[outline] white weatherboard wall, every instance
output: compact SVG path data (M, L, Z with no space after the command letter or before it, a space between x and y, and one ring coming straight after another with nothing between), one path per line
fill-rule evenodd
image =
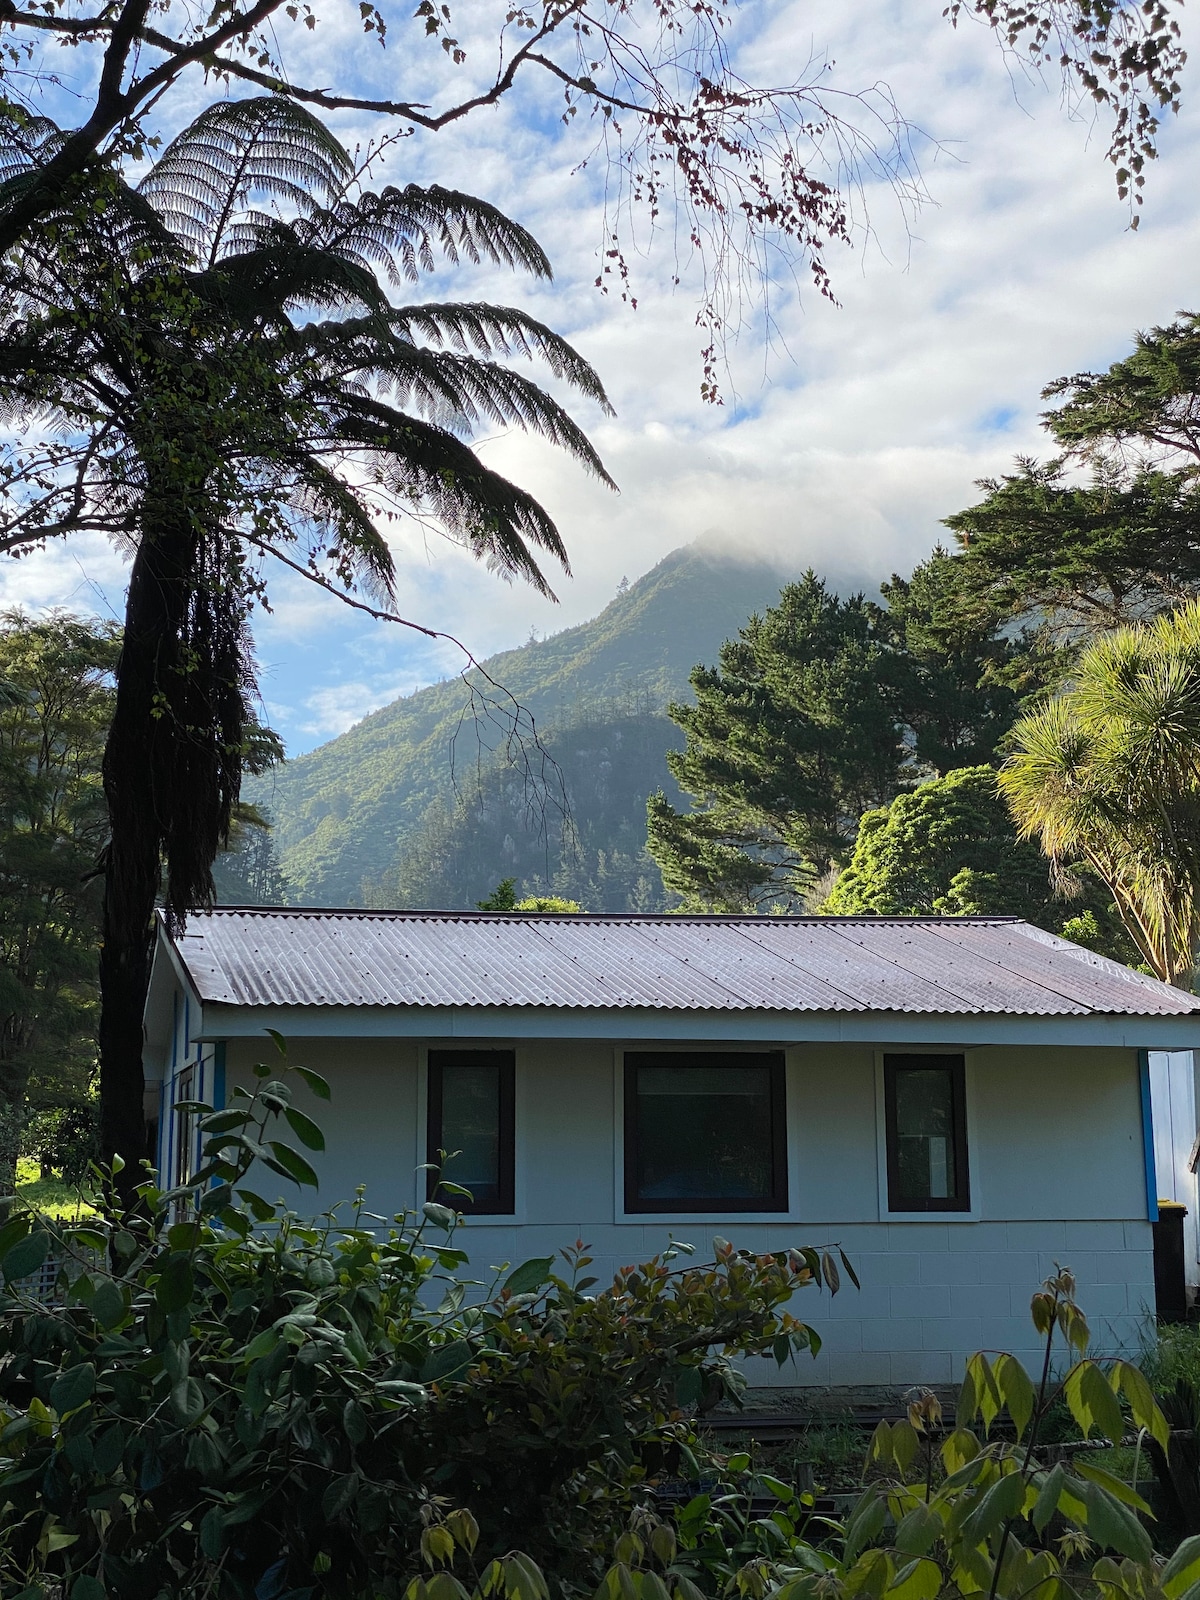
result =
M673 1234L706 1252L715 1233L752 1250L841 1243L860 1275L861 1292L846 1283L836 1299L811 1289L799 1293L792 1309L816 1326L825 1342L819 1358L777 1371L771 1363L754 1364L753 1384L902 1384L957 1381L966 1355L983 1346L1036 1358L1028 1299L1058 1262L1074 1268L1098 1352L1135 1349L1148 1333L1153 1304L1152 1242L1148 1223L1137 1054L1126 1048L982 1047L966 1052L972 1217L888 1221L880 1158L877 1049L867 1044L796 1045L788 1049L789 1212L764 1217L625 1217L622 1212L621 1051L606 1042L516 1042L516 1211L512 1218L470 1218L463 1239L479 1267L553 1253L581 1238L591 1247L599 1277L659 1252ZM308 1039L292 1045L293 1059L325 1073L334 1088L331 1105L302 1102L324 1127L329 1149L320 1159L321 1205L350 1200L365 1183L369 1209L387 1215L418 1203L417 1165L424 1160L424 1046L400 1039ZM252 1084L251 1063L272 1058L273 1046L234 1040L226 1048L227 1083ZM258 1178L273 1194L279 1180Z

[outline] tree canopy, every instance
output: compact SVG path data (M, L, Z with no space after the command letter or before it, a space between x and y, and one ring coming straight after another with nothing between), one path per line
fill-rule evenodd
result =
M0 616L0 679L7 691L0 703L0 1179L9 1191L28 1108L76 1103L86 1098L96 1059L96 964L101 922L101 892L95 870L109 830L100 777L100 760L112 708L118 640L114 627L58 613L37 621L13 610Z
M698 666L691 676L695 705L672 705L669 712L686 734L686 748L667 757L670 771L695 804L683 814L659 794L648 803L648 841L667 886L692 907L734 911L750 906L799 908L823 875L850 858L862 813L881 806L923 775L990 758L1017 712L1018 694L1002 679L1022 655L1022 641L1001 637L989 619L982 626L941 616L942 595L952 579L950 558L939 552L907 578L885 585L886 608L857 594L842 600L811 572L722 647L717 667Z
M1057 874L1037 844L1021 836L999 789L996 770L989 766L963 767L926 782L862 817L852 858L818 911L828 915L928 916L933 915L1016 916L1124 961L1139 959L1111 906L1111 897L1091 873Z
M959 545L954 571L956 593L947 595L946 613L1024 622L1038 628L1050 644L1074 645L1083 637L1148 618L1200 594L1200 315L1188 312L1169 325L1136 335L1134 353L1101 372L1061 378L1047 386L1043 397L1060 402L1044 414L1045 425L1060 453L1044 463L1021 457L1009 475L981 480L982 501L946 519Z
M1083 862L1108 886L1130 937L1160 979L1188 988L1193 980L1200 929L1200 602L1193 602L1146 625L1118 630L1090 644L1076 663L1070 686L1062 695L1022 719L1013 730L1014 750L1001 769L999 782L1023 837L1037 839L1052 862L1065 868Z

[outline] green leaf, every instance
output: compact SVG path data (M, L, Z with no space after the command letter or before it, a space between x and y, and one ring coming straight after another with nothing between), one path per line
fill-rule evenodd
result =
M550 1275L554 1262L554 1257L530 1258L516 1268L505 1281L503 1289L515 1296L533 1292L546 1282Z
M980 1547L1007 1521L1017 1516L1024 1504L1026 1488L1025 1480L1019 1472L1015 1471L1001 1478L985 1491L979 1503L961 1525L963 1543L972 1548Z
M352 1398L347 1400L343 1409L342 1418L343 1431L353 1445L361 1444L369 1437L370 1429L366 1413L358 1401Z
M317 1124L303 1113L290 1106L283 1115L297 1136L306 1147L315 1151L324 1151L326 1147L323 1132Z
M899 1571L892 1585L885 1591L890 1600L935 1600L942 1587L942 1572L935 1561L927 1559L919 1559L910 1563Z
M154 1291L158 1306L167 1314L180 1310L190 1303L194 1290L193 1270L189 1255L182 1252L175 1252L167 1256Z
M289 1177L298 1184L315 1188L320 1186L315 1170L306 1159L291 1147L279 1141L271 1140L268 1144L281 1175ZM267 1165L274 1165L268 1161Z
M107 1331L116 1327L126 1318L128 1310L124 1291L116 1281L110 1278L105 1278L98 1285L92 1298L90 1310L101 1328Z
M1081 1460L1074 1463L1077 1473L1087 1480L1099 1484L1123 1504L1146 1515L1152 1515L1151 1507L1147 1503L1131 1486L1107 1471L1090 1463Z
M1032 1514L1033 1524L1038 1533L1043 1532L1058 1509L1060 1496L1066 1477L1065 1469L1060 1462L1047 1475L1039 1490Z
M856 1289L861 1290L861 1284L853 1266L850 1260L843 1249L839 1245L838 1253L844 1270Z
M458 1339L432 1349L421 1370L420 1379L422 1384L438 1382L462 1372L471 1364L474 1352L466 1340Z
M943 1529L942 1519L926 1503L920 1502L902 1518L897 1527L894 1540L895 1546L901 1553L914 1556L923 1556L928 1552Z
M81 1363L63 1372L50 1388L50 1403L60 1417L86 1404L94 1392L96 1380L96 1369L92 1363Z
M248 1207L257 1221L264 1222L272 1220L275 1216L275 1206L253 1191L239 1187L237 1193L240 1198Z
M47 1258L51 1242L49 1234L42 1229L28 1234L9 1249L3 1258L3 1274L7 1282L30 1276L40 1268Z
M1035 1393L1033 1383L1021 1363L1009 1354L1002 1354L997 1358L993 1369L998 1389L1015 1426L1018 1440L1022 1437L1032 1416L1035 1403Z
M211 1560L218 1560L223 1553L225 1536L224 1518L220 1509L214 1506L207 1511L200 1523L199 1541L202 1553Z
M1160 1576L1159 1583L1168 1600L1178 1600L1191 1585L1200 1580L1200 1535L1194 1535L1184 1540L1174 1552Z
M284 1037L276 1030L268 1027L264 1030L275 1045L280 1055L286 1058L287 1052L287 1046Z
M80 1574L75 1580L70 1589L70 1600L106 1600L107 1592L102 1582L95 1576L91 1574Z
M1122 1389L1129 1404L1134 1423L1137 1427L1146 1429L1164 1451L1168 1452L1170 1434L1167 1422L1143 1373L1131 1363L1119 1361L1113 1371L1113 1383Z
M1084 1360L1078 1363L1069 1374L1064 1385L1064 1392L1071 1412L1087 1438L1094 1427L1115 1444L1119 1443L1124 1433L1124 1423L1119 1404L1107 1379L1094 1362Z
M322 1511L327 1521L332 1522L338 1520L357 1497L360 1488L361 1480L357 1473L350 1473L330 1483L323 1495L321 1505Z
M1153 1548L1148 1534L1133 1512L1122 1505L1097 1483L1089 1482L1086 1489L1085 1501L1087 1509L1087 1533L1102 1547L1111 1548L1139 1562L1149 1563L1153 1556Z
M318 1073L306 1067L296 1066L293 1070L297 1073L315 1095L320 1099L327 1102L331 1100L331 1090L328 1081Z
M849 1563L853 1562L862 1550L878 1536L887 1521L888 1511L886 1500L874 1490L868 1490L859 1500L852 1511L846 1525L845 1542L845 1560Z
M173 1384L170 1396L172 1405L180 1420L186 1425L191 1426L203 1415L206 1404L203 1391L198 1381L191 1376Z

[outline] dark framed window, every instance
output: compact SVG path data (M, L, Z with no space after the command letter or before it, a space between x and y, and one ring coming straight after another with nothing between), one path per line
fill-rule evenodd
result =
M884 1068L888 1210L900 1212L953 1212L970 1210L965 1093L965 1065L963 1056L933 1054L927 1055L885 1055Z
M787 1160L783 1053L656 1052L626 1054L624 1072L625 1212L695 1212L782 1211L787 1210Z
M175 1187L182 1187L189 1181L194 1167L196 1135L196 1113L181 1108L181 1103L195 1101L195 1067L190 1065L178 1074L176 1081L174 1174L173 1181Z
M470 1197L455 1195L442 1197L467 1214L508 1214L514 1211L515 1059L512 1051L458 1050L431 1050L428 1054L428 1161L438 1163L441 1150L447 1153L444 1178L470 1191ZM428 1193L432 1199L438 1180L437 1173L429 1173Z

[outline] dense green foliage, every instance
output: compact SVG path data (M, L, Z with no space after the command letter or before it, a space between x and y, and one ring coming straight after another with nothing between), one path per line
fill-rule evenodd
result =
M595 910L654 909L663 903L658 871L643 859L645 797L663 784L665 752L680 739L664 705L683 694L695 660L714 655L723 639L778 592L779 576L766 566L735 561L702 544L675 551L611 602L595 620L491 658L483 667L534 720L559 769L543 768L536 751L503 770L513 726L512 700L497 698L486 680L473 676L478 720L472 716L471 690L459 679L432 686L375 712L340 737L246 787L246 795L272 816L280 862L298 904L363 904L365 882L372 903L470 908L504 872L515 871L526 886L551 887ZM569 803L570 826L565 826L559 775Z
M667 758L671 773L694 801L689 813L681 813L660 793L648 806L648 844L668 886L691 908L737 911L752 906L793 909L804 904L815 881L850 857L862 813L888 802L924 770L988 759L1016 713L1017 697L1004 680L1021 648L999 636L991 621L980 627L941 619L944 595L952 588L952 559L938 552L908 580L894 579L885 591L889 610L856 595L841 600L813 573L783 589L778 602L722 647L717 667L698 667L691 677L696 704L670 707L687 738L686 749Z
M280 1122L307 1148L322 1148L321 1130L294 1102L301 1084L327 1098L324 1080L285 1061L220 1113L198 1104L205 1160L184 1192L141 1188L142 1210L60 1229L22 1212L0 1227L0 1261L6 1282L0 1312L0 1590L42 1599L60 1581L73 1600L197 1600L311 1595L396 1600L422 1571L465 1553L480 1576L515 1549L543 1564L557 1591L591 1592L650 1477L690 1458L685 1411L736 1394L744 1380L732 1358L748 1354L783 1361L818 1348L817 1336L786 1309L797 1288L838 1281L833 1262L810 1249L754 1257L718 1240L713 1262L693 1266L675 1249L597 1288L584 1247L470 1281L452 1210L436 1202L390 1223L355 1207L310 1223L267 1203L245 1180L316 1182L302 1151L275 1136ZM21 1293L20 1281L55 1248L72 1260L61 1300L48 1305ZM513 1582L519 1563L498 1592L528 1600L539 1591ZM431 1580L431 1595L462 1595Z
M862 817L853 857L818 910L828 915L999 915L1020 917L1125 962L1141 958L1112 909L1110 895L1090 872L1057 883L1051 865L1037 844L1021 837L998 788L996 770L990 767L964 767L925 783Z
M118 645L114 628L58 614L37 622L12 611L0 618L0 678L9 690L0 706L0 1183L11 1192L14 1165L30 1109L39 1117L37 1144L55 1143L53 1126L68 1110L90 1121L90 1084L95 1070L96 972L100 924L100 895L97 868L108 832L100 778L100 759L112 710L112 676Z
M1197 537L1199 445L1195 421L1200 390L1200 315L1184 312L1173 324L1136 335L1134 352L1105 371L1059 378L1043 394L1058 403L1043 419L1061 455L1044 464L1021 458L1010 476L982 481L983 501L945 520L958 539L956 608L967 614L1029 621L1050 638L1067 641L1141 619L1194 597L1200 589L1200 541Z
M1145 625L1120 629L1093 642L1078 658L1067 691L1022 719L1013 732L1013 752L1000 771L1000 786L1024 837L1037 838L1049 859L1067 866L1083 862L1108 887L1130 938L1157 977L1186 988L1192 984L1200 935L1200 601L1194 601Z

